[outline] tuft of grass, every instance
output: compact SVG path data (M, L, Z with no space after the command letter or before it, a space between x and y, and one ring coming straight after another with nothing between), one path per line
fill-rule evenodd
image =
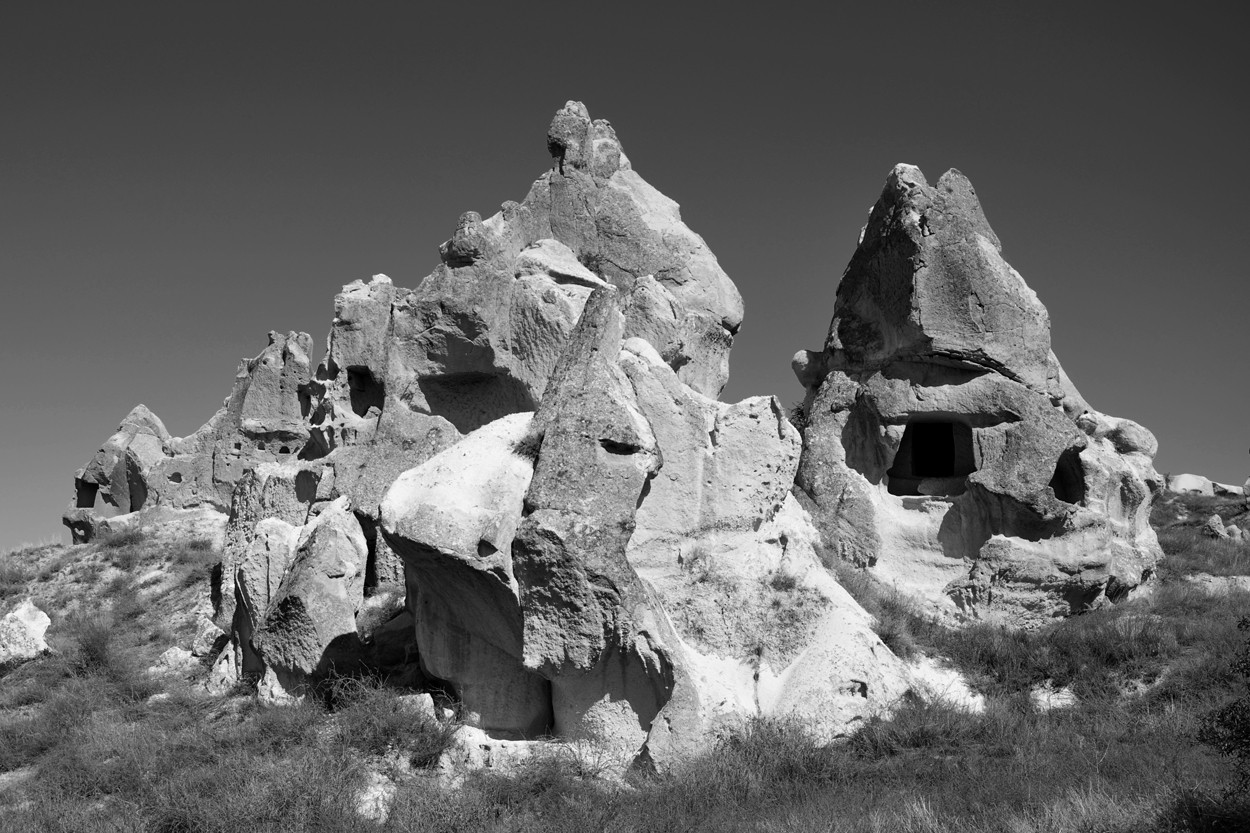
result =
M1150 599L1137 600L1075 616L1031 632L987 623L973 623L961 628L948 628L924 614L905 595L879 584L863 572L847 565L836 569L841 584L875 618L874 630L897 655L907 658L919 651L949 657L981 694L1010 698L1046 683L1059 687L1070 686L1079 697L1088 700L1115 698L1127 689L1167 682L1174 694L1202 696L1200 692L1177 680L1163 680L1173 665L1179 665L1181 682L1189 679L1186 675L1207 665L1207 673L1220 673L1211 666L1223 666L1237 644L1235 625L1243 611L1250 612L1250 595L1237 593L1213 598L1201 589L1177 582L1161 584Z
M1244 793L1250 786L1250 639L1237 652L1230 668L1237 679L1235 697L1222 706L1209 712L1203 716L1198 738L1233 759L1238 778L1236 789ZM1250 636L1250 615L1238 622L1238 630Z
M794 591L798 588L798 581L795 575L779 570L769 576L768 583L771 589L780 593L786 593Z
M0 600L25 593L30 582L34 577L34 572L29 565L19 560L12 553L0 556Z
M459 725L451 721L443 722L410 706L403 698L405 691L389 687L374 678L339 677L323 682L320 691L322 700L333 712L334 735L339 743L367 754L382 755L396 751L401 752L414 768L432 767L452 744Z
M536 464L544 439L544 433L531 427L524 436L515 442L512 449L513 453Z
M145 531L137 527L133 527L128 529L111 532L101 537L100 544L107 549L118 549L136 546L145 542L148 536Z

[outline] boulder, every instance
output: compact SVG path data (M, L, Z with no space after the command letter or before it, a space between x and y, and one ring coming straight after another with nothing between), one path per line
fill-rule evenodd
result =
M806 423L796 496L811 510L828 557L853 561L954 619L989 618L1027 626L1120 599L1151 574L1161 553L1148 521L1151 501L1163 484L1151 464L1158 443L1142 425L1095 412L1074 388L1051 350L1048 314L1033 292L1001 256L1001 246L964 175L950 170L931 187L916 167L899 165L891 173L838 287L833 319L823 351L800 351L792 365L807 393L802 407Z
M1212 514L1204 523L1201 528L1201 531L1204 536L1217 539L1227 539L1230 537L1226 529L1224 522L1219 514Z
M0 620L0 669L7 668L36 658L49 650L44 637L51 623L49 616L35 605L30 598L23 600Z
M525 736L540 736L551 727L551 708L548 681L525 667L522 643L522 614L512 558L513 537L521 519L523 501L533 473L533 462L522 447L531 423L530 413L504 417L467 435L462 441L398 477L382 501L381 524L385 540L403 561L421 668L428 676L448 682L464 708L463 720L488 730Z
M308 678L334 671L341 673L352 671L363 652L354 619L362 604L367 544L346 498L339 498L327 507L301 531L293 558L251 640L267 671L272 671L280 688L291 695L301 693Z
M1177 494L1196 494L1210 496L1214 494L1214 484L1207 478L1199 475L1189 474L1179 474L1167 476L1167 487L1170 492Z

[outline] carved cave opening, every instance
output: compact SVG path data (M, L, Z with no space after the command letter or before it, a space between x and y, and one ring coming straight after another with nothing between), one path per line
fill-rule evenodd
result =
M945 417L915 416L908 421L891 467L887 472L889 493L900 496L955 496L965 492L967 476L977 471L971 424L957 418Z
M96 503L99 487L96 483L80 479L75 479L76 501L76 508L94 508Z
M1061 501L1072 504L1083 504L1086 498L1086 487L1083 467L1080 460L1080 448L1071 448L1064 451L1060 456L1053 475L1049 485L1056 497Z
M366 365L349 366L346 370L352 410L355 414L362 417L366 415L370 407L376 407L380 412L383 408L385 396L385 384L376 378L371 370Z

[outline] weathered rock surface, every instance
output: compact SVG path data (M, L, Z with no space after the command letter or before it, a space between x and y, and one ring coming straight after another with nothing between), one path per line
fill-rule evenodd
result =
M883 579L930 601L939 609L969 617L993 616L1017 623L1038 622L1120 598L1150 575L1161 552L1148 522L1150 503L1163 484L1151 465L1157 445L1150 432L1133 422L1098 414L1078 394L1050 349L1049 318L1039 300L1007 262L966 177L952 170L931 187L916 167L901 165L892 170L839 287L825 350L797 354L793 369L808 391L803 406L807 424L796 493L813 514L829 555L868 565Z
M1224 522L1219 514L1212 514L1204 523L1201 528L1202 534L1208 537L1219 539L1227 539L1230 537L1227 531Z
M873 632L874 622L833 577L831 558L844 557L953 614L1031 623L1120 598L1148 576L1159 550L1145 519L1160 482L1152 467L1155 438L1138 424L1098 414L1077 392L1050 349L1047 311L1008 264L966 178L952 171L931 188L914 167L895 168L844 277L824 350L796 356L795 369L808 391L801 434L773 396L721 403L730 346L742 319L741 298L702 240L682 223L677 206L635 174L611 125L572 101L557 113L546 138L554 162L521 203L507 201L493 217L465 211L433 272L411 291L380 275L342 287L323 360L313 367L311 337L273 332L260 356L243 361L224 407L190 438L174 438L140 405L77 476L75 505L65 516L77 539L194 520L224 556L193 650L166 664L216 656L208 687L219 692L248 680L268 702L300 696L324 676L370 668L417 689L423 711L454 703L471 741L454 755L472 761L529 755L536 737L554 734L662 766L706 743L720 727L757 715L795 715L825 738L841 737L910 693L926 698L951 680L936 666L902 663ZM364 810L380 819L388 786L378 781ZM94 504L99 494L117 515L106 518Z
M546 680L524 666L522 641L522 614L512 560L512 541L521 519L523 501L533 473L533 460L518 450L530 427L531 414L518 414L502 418L469 434L463 441L398 477L382 504L382 530L389 545L403 559L422 670L430 677L448 682L465 709L464 719L487 730L535 737L547 731L551 723L549 686Z
M25 599L0 619L0 670L35 658L49 650L44 637L51 623L50 617L36 606L30 599Z
M268 669L274 671L284 691L296 692L307 677L334 668L341 673L350 671L361 653L355 617L362 605L367 548L366 541L346 498L338 498L301 532L294 554L251 641Z
M1167 477L1166 483L1168 491L1178 494L1196 494L1210 496L1214 494L1214 483L1204 476L1192 474L1178 474Z
M649 340L627 336L632 294L601 286L591 295L534 415L498 419L398 479L382 503L383 536L405 561L423 671L447 682L463 702L463 717L498 736L531 737L546 731L645 755L659 766L704 744L717 727L759 713L797 713L830 738L889 707L911 687L908 672L871 631L871 620L822 567L815 551L817 532L790 493L801 442L775 398L761 397L733 405L716 402L684 383Z

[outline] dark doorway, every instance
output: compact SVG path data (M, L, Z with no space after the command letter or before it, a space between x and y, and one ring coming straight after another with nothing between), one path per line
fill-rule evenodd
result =
M967 476L976 470L972 427L966 423L958 420L920 416L911 418L906 427L892 465L888 471L888 492L902 496L928 495L933 496L961 495L965 489Z
M358 416L365 416L370 407L376 407L380 412L383 408L385 397L385 390L384 383L376 378L368 366L351 366L346 370L352 410Z
M912 432L912 471L915 476L923 478L942 478L954 476L955 470L955 439L954 424L949 422L926 422L909 425L907 430Z
M75 479L76 499L76 508L94 508L96 502L99 486L95 483L80 479Z
M1086 491L1083 467L1080 460L1080 449L1071 448L1064 451L1060 456L1053 475L1049 485L1056 497L1061 501L1072 504L1082 504L1086 497Z

